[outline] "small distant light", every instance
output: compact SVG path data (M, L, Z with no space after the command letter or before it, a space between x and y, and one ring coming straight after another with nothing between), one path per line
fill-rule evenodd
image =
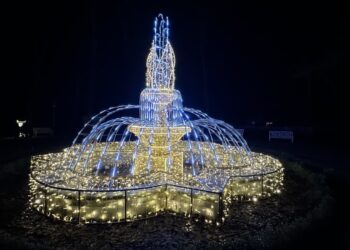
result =
M23 126L26 122L26 120L16 120L17 124L19 128L23 127Z

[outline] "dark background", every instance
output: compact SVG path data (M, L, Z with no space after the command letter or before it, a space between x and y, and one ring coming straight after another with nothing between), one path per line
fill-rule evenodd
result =
M151 44L154 17L161 12L169 17L171 25L170 38L176 54L176 88L182 92L185 106L201 109L213 117L225 120L237 127L249 125L255 120L257 126L271 120L275 126L306 127L325 132L346 127L348 93L345 89L349 81L347 70L348 30L347 10L341 1L312 2L282 1L265 1L241 3L232 3L228 1L124 1L77 1L15 2L2 4L2 49L3 71L1 85L1 137L18 135L15 119L26 119L28 131L31 127L54 127L56 135L68 135L76 133L88 117L108 107L138 102L139 94L145 85L145 60Z

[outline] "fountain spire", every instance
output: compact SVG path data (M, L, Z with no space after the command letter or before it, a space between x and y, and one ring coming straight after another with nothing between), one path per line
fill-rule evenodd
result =
M175 77L175 55L172 47L169 41L169 21L168 16L164 18L162 14L160 14L155 18L153 30L154 35L151 48L149 54L147 58L146 67L146 87L150 88L165 89L174 89Z

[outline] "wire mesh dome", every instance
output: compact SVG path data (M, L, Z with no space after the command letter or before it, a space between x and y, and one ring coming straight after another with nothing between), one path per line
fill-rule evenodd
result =
M186 194L191 189L191 212L193 208L193 190L200 192L210 192L199 197L211 199L208 193L215 193L221 202L223 193L253 196L265 192L278 190L282 178L273 176L265 181L261 178L266 175L281 172L281 165L279 161L269 156L253 153L240 133L230 125L220 120L215 119L196 109L183 107L181 93L175 89L175 55L169 40L169 21L161 15L154 22L154 37L146 65L146 87L140 94L139 105L123 105L109 108L92 117L79 132L72 144L61 153L45 155L33 158L31 176L35 187L33 192L39 208L44 204L47 208L47 194L46 187L63 192L63 196L53 194L55 201L50 204L55 207L59 202L65 208L70 199L78 200L77 216L73 213L69 218L81 217L81 192L125 192L123 202L125 210L124 219L127 219L127 190L144 190L156 187L169 186L180 188ZM153 199L161 200L162 205L152 205L153 213L165 208L175 211L181 210L183 195L173 196L173 208L168 203L168 194L159 191L159 197ZM87 198L94 201L99 206L98 196L91 195ZM102 209L110 209L112 221L114 217L113 204ZM95 210L86 217L96 219L95 213L100 210ZM141 191L141 200L151 202L151 198L146 199ZM78 194L66 193L61 190L78 191ZM204 211L208 209L205 205L198 206ZM242 180L251 184L239 184ZM57 212L55 216L61 216L63 212Z

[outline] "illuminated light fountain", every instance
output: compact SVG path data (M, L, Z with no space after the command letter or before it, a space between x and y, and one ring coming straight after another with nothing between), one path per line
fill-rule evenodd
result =
M231 201L244 199L255 201L263 197L267 197L280 192L283 179L283 168L279 161L267 155L251 152L246 142L239 132L230 125L222 121L214 119L199 110L183 107L181 93L175 89L175 55L169 40L169 21L160 14L154 24L154 36L151 49L147 59L146 87L141 93L139 105L126 105L109 108L92 117L75 138L71 147L65 149L61 152L32 157L30 180L31 192L31 206L48 216L62 220L83 223L108 223L133 220L150 217L165 212L180 214L191 217L202 218L211 223L215 221L220 224L229 213ZM139 109L139 117L117 116L122 112Z

